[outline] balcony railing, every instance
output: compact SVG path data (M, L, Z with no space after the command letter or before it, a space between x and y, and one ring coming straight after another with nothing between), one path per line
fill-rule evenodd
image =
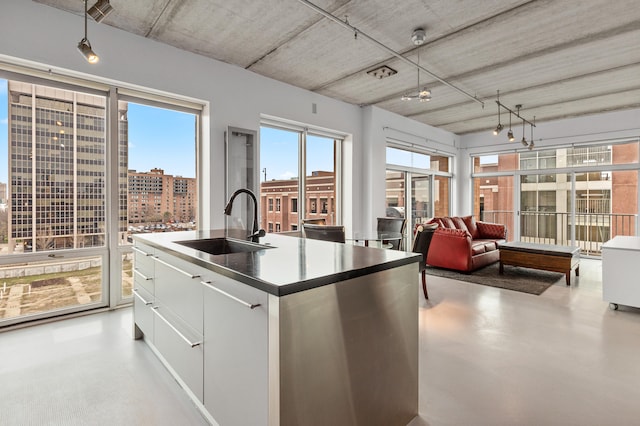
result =
M575 213L575 244L571 240L573 222L571 213L557 212L521 211L519 220L520 232L520 241L528 242L569 246L574 244L579 246L583 255L601 256L601 244L618 235L636 236L637 214L589 213ZM482 217L484 221L507 224L508 230L514 223L514 211L484 211ZM513 232L508 232L511 237Z

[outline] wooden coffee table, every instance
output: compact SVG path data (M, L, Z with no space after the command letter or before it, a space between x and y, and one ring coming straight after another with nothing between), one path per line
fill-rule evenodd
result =
M509 265L565 273L566 280L566 284L570 285L571 270L575 269L576 276L579 276L579 255L580 251L579 247L571 246L561 246L521 242L507 242L499 245L499 254L500 258L499 273L503 275L504 269L504 265Z

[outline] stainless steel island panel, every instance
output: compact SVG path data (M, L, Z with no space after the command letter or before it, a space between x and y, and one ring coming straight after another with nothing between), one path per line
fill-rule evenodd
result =
M379 426L407 425L418 413L418 302L417 287L418 267L415 263L288 295L279 299L279 320L271 324L279 324L279 348L270 351L273 356L279 351L279 378L272 378L271 385L280 385L279 398L272 398L270 424L291 425L355 425Z

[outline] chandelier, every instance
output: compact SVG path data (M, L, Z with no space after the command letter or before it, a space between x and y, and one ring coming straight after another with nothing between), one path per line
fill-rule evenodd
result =
M520 110L522 107L522 103L515 106L517 112L512 110L500 102L499 97L499 91L498 89L496 103L498 107L498 124L493 131L493 135L498 135L504 127L501 122L501 109L506 109L509 113L509 130L507 134L507 138L512 143L515 139L511 126L512 115L522 120L523 134L521 141L522 145L532 151L535 145L533 135L533 128L536 127L535 122L535 115L533 122L527 120L520 115ZM530 141L527 141L525 135L525 125L530 124Z
M407 101L416 99L420 102L427 102L432 99L431 95L431 91L426 87L420 87L420 68L418 67L417 70L417 93L411 94L403 94L400 100ZM420 61L419 56L419 51L417 61L419 66Z

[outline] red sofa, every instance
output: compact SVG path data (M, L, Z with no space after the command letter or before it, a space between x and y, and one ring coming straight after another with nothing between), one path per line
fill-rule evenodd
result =
M464 217L451 217L433 218L427 223L438 223L438 227L433 235L427 255L426 263L432 266L455 270L463 272L470 272L495 262L499 261L498 243L505 242L507 234L506 226L502 224L476 221L472 215Z

